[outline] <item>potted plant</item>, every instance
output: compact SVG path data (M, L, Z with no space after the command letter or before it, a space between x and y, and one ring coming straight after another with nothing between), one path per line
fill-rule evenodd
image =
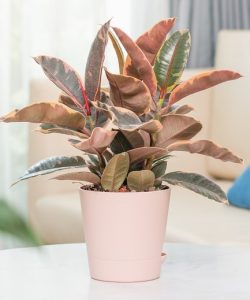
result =
M175 22L174 17L159 22L135 41L119 28L110 28L110 20L100 28L93 43L88 57L85 74L85 83L73 68L60 59L47 56L39 56L34 58L49 79L64 92L57 101L36 103L9 113L0 119L4 122L24 122L39 123L38 131L45 134L57 133L69 136L71 145L79 150L79 156L67 157L63 156L53 157L43 160L29 168L19 181L60 171L65 171L52 179L82 182L80 193L91 277L97 279L111 281L127 282L151 280L160 277L160 265L164 256L161 252L165 231L170 193L170 189L166 184L181 186L218 202L227 203L226 195L219 186L199 174L167 171L167 163L174 151L185 151L209 156L225 161L239 163L243 161L227 149L223 148L208 140L191 140L202 128L201 123L187 114L194 109L188 105L176 105L177 102L187 96L226 81L241 78L240 74L227 70L210 71L193 77L186 81L181 82L181 76L187 63L191 44L189 30L179 30L168 36ZM119 64L119 74L115 74L104 68L109 84L109 88L101 88L101 81L105 49L109 37L113 45ZM125 59L120 44L121 43L128 54Z

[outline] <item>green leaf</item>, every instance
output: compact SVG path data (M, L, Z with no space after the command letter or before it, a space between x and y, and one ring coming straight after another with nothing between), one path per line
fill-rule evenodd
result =
M114 50L115 50L119 65L119 70L121 75L123 73L124 63L124 55L121 47L119 43L114 34L110 31L109 32L109 37L112 43Z
M168 33L172 28L175 23L175 18L171 18L167 19L164 19L157 23L147 31L140 36L136 41L136 43L143 52L150 63L152 65L154 65L155 58L164 41L165 40ZM132 73L132 74L136 72L132 68L131 61L131 57L127 56L125 64L125 69L129 68L128 72Z
M19 182L20 181L26 180L33 177L49 174L54 172L73 168L82 168L86 166L85 160L82 157L78 156L73 156L69 157L63 156L57 156L55 157L51 157L43 160L35 164L28 169L23 176L18 179L13 185Z
M151 169L154 174L155 174L155 178L158 178L164 175L166 171L167 166L167 162L165 161L160 161L160 162L155 164L152 169Z
M35 234L32 229L22 216L4 200L0 199L0 230L2 233L10 235L18 239L22 242L29 245L34 246L39 246L40 244L38 237Z
M121 186L126 178L129 168L129 157L128 153L124 152L116 155L109 161L103 172L101 179L101 184L104 189L110 191L118 191Z
M212 199L218 202L227 203L228 203L226 195L222 189L216 184L205 177L201 175L194 173L187 173L178 171L176 172L172 172L165 175L160 178L164 181L168 182L169 184L176 185L183 187L202 195L210 199Z
M119 153L126 152L129 150L136 148L143 147L144 145L144 140L141 134L137 131L118 131L117 135L115 137L110 146L113 153L117 154Z
M100 29L97 34L94 40L89 53L85 70L85 82L86 92L89 99L93 101L100 99L100 87L102 71L103 63L105 55L105 50L108 40L108 33L110 24L110 20L104 24Z
M128 174L127 181L128 186L130 190L134 190L138 192L144 191L154 186L155 176L153 172L149 170L142 170L140 171L133 171Z
M129 150L133 149L132 145L130 143L123 133L122 131L118 131L118 132L110 145L110 147L113 152L113 153L117 154L128 151Z
M163 161L165 161L171 158L172 157L174 156L172 155L166 154L168 155L165 155L158 157L157 158L153 160L153 166L157 165L158 164Z
M169 39L167 39L161 48L156 58L154 69L156 76L158 85L160 89L166 91L170 91L178 82L180 78L187 63L188 58L191 45L191 41L190 34L188 30L179 30L171 35Z

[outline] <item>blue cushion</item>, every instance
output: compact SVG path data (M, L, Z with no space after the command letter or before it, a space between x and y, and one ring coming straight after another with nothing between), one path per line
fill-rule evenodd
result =
M228 197L229 203L233 205L238 207L250 209L250 166L248 166L248 167L238 178L234 183L232 187L229 190L227 195Z

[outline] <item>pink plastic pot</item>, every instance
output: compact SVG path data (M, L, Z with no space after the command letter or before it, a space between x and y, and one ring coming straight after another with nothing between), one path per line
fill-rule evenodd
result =
M162 251L165 234L168 211L170 195L170 189L148 192L138 192L122 193L86 191L81 189L80 194L86 243L88 255L90 273L92 278L105 281L126 282L146 281L159 278L160 274L161 264L165 256Z

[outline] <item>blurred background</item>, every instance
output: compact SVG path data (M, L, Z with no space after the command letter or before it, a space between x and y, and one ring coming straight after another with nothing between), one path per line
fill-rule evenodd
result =
M20 108L34 101L57 100L58 90L48 82L38 65L33 61L32 56L43 54L60 57L74 67L80 74L84 74L84 68L90 46L100 25L112 17L112 24L120 27L135 39L160 19L177 16L175 29L190 28L192 37L192 48L187 72L183 75L186 78L203 70L218 68L228 68L242 73L245 77L239 82L234 82L212 90L203 92L184 100L197 108L197 116L205 125L201 137L209 137L237 152L245 159L245 165L238 167L229 164L225 165L202 158L191 159L181 155L170 168L201 172L226 181L224 188L228 189L248 164L250 156L249 126L250 96L250 62L249 58L250 48L250 0L124 0L0 0L0 116L16 108ZM74 153L67 145L66 139L44 136L35 133L25 124L4 124L0 123L0 196L4 197L31 222L45 243L81 242L82 231L78 198L75 185L48 182L44 179L35 179L29 183L23 182L10 189L11 183L21 176L29 165L47 156ZM171 209L173 213L170 217L169 234L169 241L214 243L223 240L223 236L228 229L228 224L237 223L237 227L229 237L225 239L225 243L250 243L250 212L245 210L225 210L187 194L176 193L176 200ZM105 64L111 71L117 71L117 62L113 51L109 44ZM182 214L187 215L187 211L200 216L196 221L204 224L204 231L192 232L197 225L192 218L181 218ZM217 233L217 238L211 238L211 233L206 228L210 226L210 222L220 224L221 232ZM0 238L0 248L13 247L18 245L15 240ZM245 234L238 242L236 238L244 225ZM182 202L185 197L191 197L190 206ZM211 215L206 219L204 212L211 208Z

